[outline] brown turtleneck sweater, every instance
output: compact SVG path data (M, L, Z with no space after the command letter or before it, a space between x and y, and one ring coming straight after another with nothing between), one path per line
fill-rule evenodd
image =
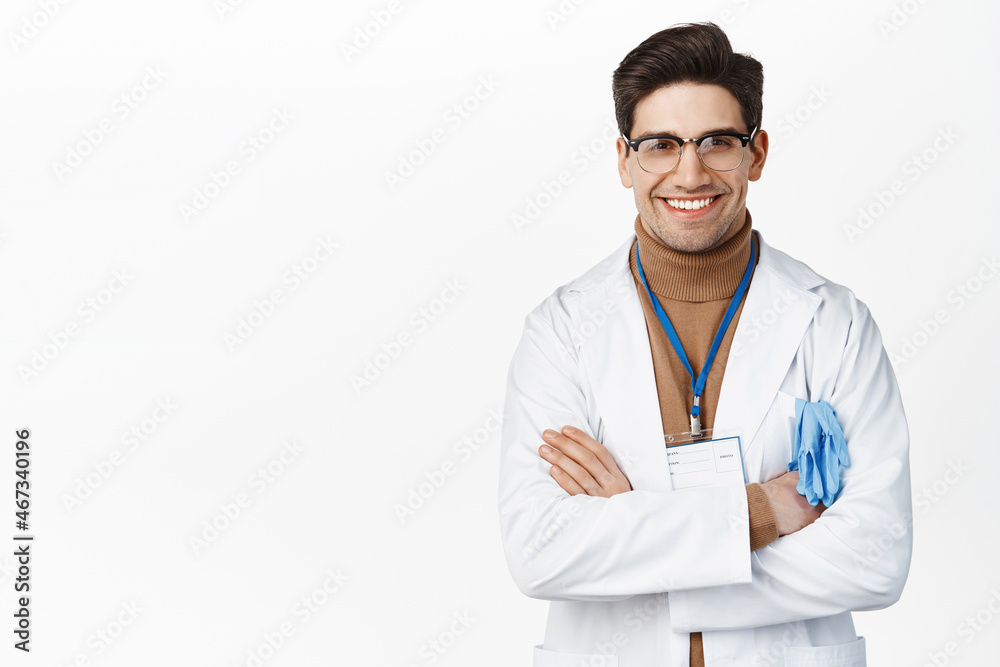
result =
M751 217L747 211L745 222L739 231L722 245L702 253L685 253L674 250L646 231L637 215L635 229L646 279L674 327L695 373L701 372L717 331L750 259ZM636 243L630 253L630 265L646 318L664 435L690 432L690 408L694 403L690 376L674 350L660 322L639 276L636 260ZM700 402L702 428L712 428L730 348L743 306L741 302L718 350ZM775 518L760 484L746 484L749 513L749 541L751 552L778 539ZM705 667L701 633L691 633L690 667Z

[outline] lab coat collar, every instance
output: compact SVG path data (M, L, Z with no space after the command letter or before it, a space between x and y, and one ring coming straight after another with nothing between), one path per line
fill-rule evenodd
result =
M656 385L645 318L629 265L629 251L635 240L635 235L600 263L566 287L567 306L577 332L592 326L593 332L579 343L580 360L590 378L605 440L623 465L623 470L636 489L665 490L670 488ZM730 426L741 430L748 480L753 482L759 474L761 452L756 435L792 361L807 328L822 299L810 290L826 281L807 266L768 245L756 230L761 254L750 285L725 368L715 423L716 427ZM608 305L612 298L617 305L611 313Z

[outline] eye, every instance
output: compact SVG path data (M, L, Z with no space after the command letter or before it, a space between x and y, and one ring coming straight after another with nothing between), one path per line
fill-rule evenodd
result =
M672 139L666 138L655 138L644 140L640 145L639 150L644 153L669 153L678 151L678 143Z
M731 150L742 145L740 140L736 137L722 135L724 136L715 136L706 138L701 144L701 148L702 152L711 151L722 151Z

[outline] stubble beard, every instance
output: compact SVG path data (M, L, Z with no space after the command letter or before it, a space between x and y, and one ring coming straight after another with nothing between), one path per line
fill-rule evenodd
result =
M673 250L685 253L697 253L706 251L716 246L731 230L737 216L738 210L731 213L725 210L718 211L720 222L712 227L710 234L706 237L701 229L690 234L675 233L668 223L663 222L657 207L663 206L658 197L651 197L648 203L647 215L643 215L640 210L640 216L647 231Z

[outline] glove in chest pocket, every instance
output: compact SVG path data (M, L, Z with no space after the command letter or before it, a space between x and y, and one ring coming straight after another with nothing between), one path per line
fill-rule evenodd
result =
M764 426L765 430L764 448L761 454L762 458L760 474L761 481L768 481L787 472L792 456L796 420L795 415L795 405L796 399L793 395L778 391L766 417Z

